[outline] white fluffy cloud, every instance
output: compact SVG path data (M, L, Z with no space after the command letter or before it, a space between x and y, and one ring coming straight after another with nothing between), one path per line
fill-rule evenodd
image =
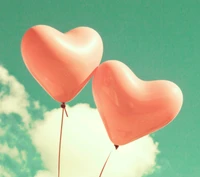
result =
M5 87L0 88L0 113L8 114L13 113L15 113L21 116L25 124L28 125L28 124L30 120L30 116L27 110L28 105L29 107L28 95L25 90L24 86L18 82L16 78L8 73L8 72L4 67L0 66L0 84L4 86Z
M108 177L112 176L119 177L141 177L152 170L156 164L155 160L158 152L157 143L154 143L151 137L147 136L127 145L120 147L116 152L108 137L97 110L91 108L86 104L79 104L73 107L67 107L69 118L64 118L63 135L62 155L61 162L61 176L78 177L91 177L98 176L103 165L111 149L114 150L111 155L102 177ZM55 109L45 113L43 121L39 121L35 123L35 127L31 132L33 141L38 150L41 154L43 161L49 172L40 172L36 177L48 176L46 177L56 176L57 168L57 163L58 145L61 115L61 109Z
M64 122L63 141L61 157L61 177L91 177L98 176L105 161L112 148L113 151L103 174L102 177L108 177L112 176L119 177L141 177L145 174L152 171L156 165L155 159L158 152L158 144L154 142L151 137L147 136L125 146L120 147L116 152L109 139L97 110L90 108L90 106L86 104L79 104L73 107L67 107L69 118L65 117ZM22 117L22 119L26 126L30 123L33 123L34 128L28 130L35 146L41 155L44 164L47 170L45 171L38 171L35 177L56 177L57 169L57 165L58 145L60 125L61 115L61 109L55 109L44 113L44 120L40 121L32 122L31 116L27 109L32 103L35 109L43 110L43 105L40 105L38 101L33 102L29 101L28 96L23 85L18 82L15 77L10 75L4 67L0 66L0 84L4 86L0 88L0 114L6 114L15 113ZM0 145L0 153L9 154L9 156L17 161L24 161L28 160L26 151L19 151L16 147L10 148L6 144ZM0 166L1 174L6 177L16 176L8 169ZM0 126L0 136L4 136L7 129L5 126L3 130Z
M10 177L15 175L9 170L10 169L5 168L2 166L0 166L0 171L2 176L5 177Z
M13 158L17 160L18 161L20 161L19 152L17 148L16 147L12 148L8 147L8 145L6 144L2 144L4 145L0 144L0 153L3 153L8 155L9 156L11 157L9 158Z
M36 175L34 176L37 177L54 177L50 172L46 171L38 171Z

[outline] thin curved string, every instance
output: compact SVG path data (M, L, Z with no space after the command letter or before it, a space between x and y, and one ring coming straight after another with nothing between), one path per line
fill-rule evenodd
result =
M58 177L60 177L60 168L61 170L60 163L61 153L62 139L62 134L63 130L62 132L63 128L64 114L65 112L67 117L68 117L68 115L65 107L65 103L63 103L61 104L62 112L62 116L61 120L60 133L59 145L58 156Z
M61 153L62 137L63 124L64 118L64 112L68 118L68 114L66 110L65 103L63 103L61 104L62 112L62 116L61 120L60 133L59 145L58 158L58 177L60 177L60 168L61 170L60 163ZM113 151L113 149L112 149L107 158L100 173L99 177L101 177L105 168L106 165L109 159L111 154ZM116 150L117 150L119 146L118 145L114 145L115 149Z
M68 118L68 114L65 107L64 109L65 113Z
M104 171L106 165L109 159L111 154L113 151L113 149L112 149L107 158L104 164L100 173L99 177L101 177ZM117 150L119 146L118 145L114 145L115 149L116 150Z

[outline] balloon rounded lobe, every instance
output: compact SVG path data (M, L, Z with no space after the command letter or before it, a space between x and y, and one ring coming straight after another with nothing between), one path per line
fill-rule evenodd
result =
M22 40L21 47L22 57L28 69L32 75L36 80L46 91L49 95L59 102L67 102L73 99L83 88L87 83L92 76L93 72L100 63L103 53L103 43L101 38L99 34L94 30L88 27L79 27L69 31L65 34L60 32L54 28L44 25L39 25L31 28L25 33Z
M172 121L180 111L182 104L182 93L179 87L172 82L163 80L151 81L144 81L138 78L126 65L119 61L111 60L100 65L95 73L92 84L92 89L94 98L96 105L111 141L115 144L119 145L123 145L149 134L162 128Z

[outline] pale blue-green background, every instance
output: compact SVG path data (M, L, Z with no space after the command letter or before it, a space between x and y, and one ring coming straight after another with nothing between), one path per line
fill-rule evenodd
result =
M161 79L171 80L180 86L184 95L184 104L180 113L176 119L169 125L165 128L155 133L154 139L159 142L159 148L161 152L157 160L158 164L166 168L149 176L150 177L200 177L200 141L199 137L200 131L200 104L199 83L200 79L199 72L200 62L199 58L200 54L200 1L198 0L97 0L68 0L54 1L50 0L36 1L24 0L18 1L12 0L0 0L0 63L5 67L25 86L27 91L33 99L38 100L49 108L55 108L59 105L52 99L46 93L35 81L27 70L21 57L20 50L20 45L21 39L25 31L33 25L44 24L52 26L63 32L65 32L77 26L88 26L93 28L99 32L103 39L104 43L104 52L103 61L110 59L116 59L121 61L128 65L139 77L146 80ZM4 156L0 156L0 165L5 161L8 168L15 168L18 172L20 177L24 176L33 175L38 168L41 168L39 156L33 160L30 154L30 160L26 165L31 167L31 173L24 171L19 168L10 160ZM95 107L91 92L91 82L84 89L73 101L68 104L73 105L80 102L85 102L90 104ZM16 143L14 139L8 135L6 138ZM35 150L30 146L29 151L33 153ZM18 144L22 148L26 148L26 144L22 145ZM12 123L12 131L16 125ZM18 134L23 134L22 129ZM27 142L31 140L27 137ZM6 141L1 138L1 142ZM8 117L8 123L11 117Z

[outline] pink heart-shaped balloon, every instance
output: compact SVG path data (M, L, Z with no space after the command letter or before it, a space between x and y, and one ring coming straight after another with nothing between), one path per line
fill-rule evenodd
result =
M183 98L182 92L178 86L173 83L169 81L160 80L152 81L144 81L139 79L126 65L118 61L113 60L102 63L98 68L95 73L92 85L93 89L93 94L96 105L104 124L111 141L116 145L123 145L128 143L153 132L163 127L173 120L179 112L182 106Z
M100 63L102 57L103 51L103 45L102 40L99 34L94 30L88 27L79 27L72 30L64 34L53 28L48 26L43 25L39 25L31 28L27 31L23 37L21 47L22 56L27 67L30 72L33 76L38 82L47 92L50 95L59 102L67 102L73 99L80 91L86 84L91 77L93 73L96 68Z

